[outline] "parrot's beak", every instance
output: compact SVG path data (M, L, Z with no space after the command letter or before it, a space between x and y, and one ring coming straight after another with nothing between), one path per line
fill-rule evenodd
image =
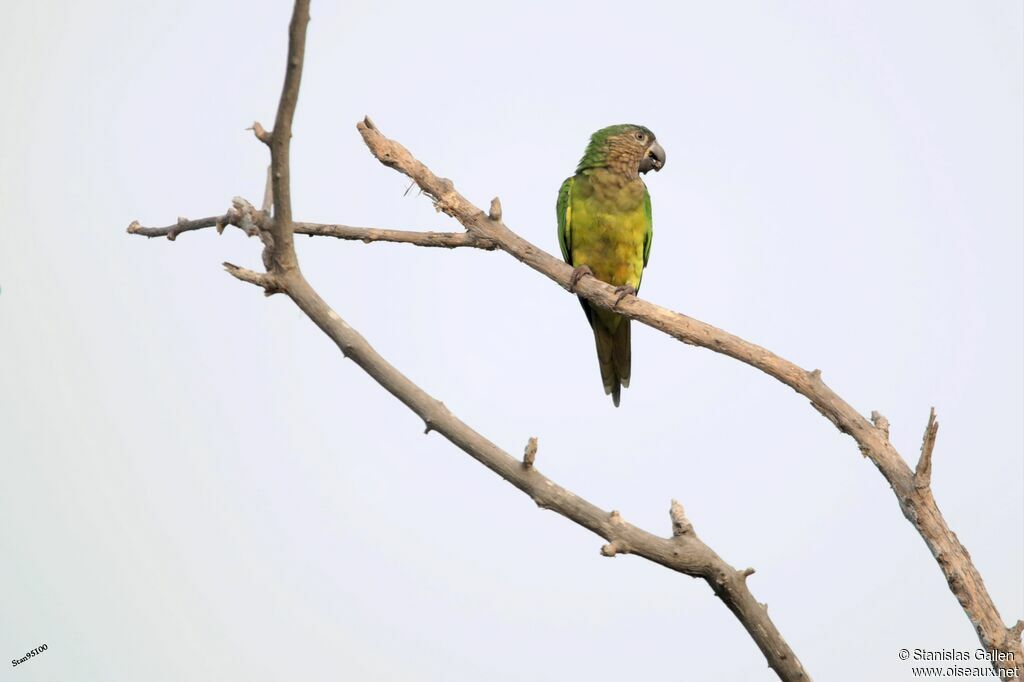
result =
M639 173L646 173L651 170L658 171L664 166L666 159L666 155L664 150L659 143L655 141L647 150L644 157L640 162L639 169Z

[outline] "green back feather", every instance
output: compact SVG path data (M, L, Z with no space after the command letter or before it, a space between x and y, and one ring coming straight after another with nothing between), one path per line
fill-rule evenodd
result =
M571 251L571 215L570 208L572 187L575 179L571 177L565 180L560 188L556 205L556 209L558 225L558 240L563 258L567 263L572 264Z

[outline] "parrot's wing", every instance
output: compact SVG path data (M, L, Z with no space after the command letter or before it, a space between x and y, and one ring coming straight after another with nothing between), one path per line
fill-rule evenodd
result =
M556 208L558 223L558 239L563 259L572 266L571 231L571 192L575 178L571 177L564 181L560 188L557 201Z
M645 185L644 192L644 208L647 224L644 236L643 255L643 262L645 268L648 264L652 239L653 239L653 230L652 211L650 195Z
M653 238L653 227L651 201L650 195L645 184L644 189L644 212L646 219L646 227L644 235L643 250L643 268L647 266L649 259L651 245ZM642 282L643 270L641 269L640 277L635 290L639 293L640 285Z

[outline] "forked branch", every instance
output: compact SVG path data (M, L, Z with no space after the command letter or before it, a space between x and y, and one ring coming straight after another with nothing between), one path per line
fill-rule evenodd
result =
M204 228L234 225L264 241L264 274L226 263L225 268L236 278L262 287L267 294L284 292L343 352L423 420L429 430L434 430L532 498L542 508L553 510L607 540L601 551L603 555L636 554L681 573L704 579L746 628L781 679L788 681L810 680L796 657L745 582L752 569L738 571L730 566L696 536L687 520L684 533L679 520L682 507L673 501L671 512L673 531L671 538L659 537L624 521L619 513L605 511L543 476L536 468L536 439L531 439L521 462L455 417L443 404L405 377L374 350L366 340L329 307L302 275L294 250L293 234L302 228L292 220L289 180L289 141L301 78L309 0L296 0L290 28L287 71L273 131L266 131L258 122L252 126L255 136L270 147L272 159L270 175L273 213L254 209L248 202L236 198L232 209L223 215L191 221L182 219L167 228L144 228L133 222L128 232L148 237L165 236L172 240L180 233ZM489 239L475 234L431 236L336 226L315 226L319 233L368 240L404 241L431 246L495 248ZM493 201L490 215L500 220L500 201Z
M293 222L290 195L290 136L301 81L309 0L297 0L290 26L287 69L273 131L267 131L257 122L252 128L256 137L270 147L272 215L239 199L225 215L179 222L165 228L144 228L133 222L127 231L147 237L164 236L172 240L182 232L233 225L263 240L265 274L225 264L232 276L262 287L267 294L285 292L341 350L424 421L428 431L433 429L531 497L540 506L557 512L605 539L602 555L635 554L682 573L706 580L739 619L782 680L807 680L807 674L745 582L754 569L734 570L697 537L679 502L671 505L672 537L663 539L625 522L617 511L606 512L546 478L536 468L536 440L531 441L520 461L481 436L388 363L316 293L300 272L293 244L293 233L372 241L388 241L435 247L499 248L569 290L572 268L508 230L502 221L501 202L495 199L486 213L467 201L448 180L436 176L401 145L383 136L368 117L357 127L376 159L410 177L440 210L454 217L467 229L465 233L428 233ZM619 312L687 343L725 354L763 371L798 392L843 433L849 434L890 484L904 513L922 535L987 650L1012 657L993 666L1014 668L1019 679L1024 673L1024 659L1020 639L1024 621L1010 628L1004 624L965 548L948 528L937 507L930 488L931 458L938 427L932 410L917 468L913 472L889 441L889 422L875 412L870 422L823 383L820 370L809 371L723 330L632 296L620 299L613 287L586 276L573 289L594 305Z

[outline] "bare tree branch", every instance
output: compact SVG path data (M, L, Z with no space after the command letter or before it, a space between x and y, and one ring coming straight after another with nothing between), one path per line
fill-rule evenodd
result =
M452 248L469 247L484 250L496 250L497 244L468 232L415 231L306 222L293 222L293 234L329 237L344 240L361 241L365 243L381 242L402 243L423 247ZM152 238L165 237L172 241L183 233L213 227L221 231L228 225L240 227L241 218L235 211L229 210L226 214L191 220L182 218L173 225L161 227L143 227L136 220L127 227L128 233ZM269 225L270 217L263 211L259 211L254 221L264 226Z
M469 232L496 243L500 249L594 305L617 312L663 332L687 344L699 346L734 358L770 375L810 400L812 406L844 433L853 437L862 453L872 461L890 485L906 518L915 526L936 559L952 591L964 609L986 650L1010 656L1009 662L993 662L994 668L1015 668L1017 678L1024 676L1024 653L1018 633L1004 623L965 547L949 528L939 510L929 487L916 484L930 480L930 460L936 426L930 421L917 477L889 441L889 423L881 414L871 423L823 382L820 370L809 371L767 350L713 326L629 295L622 299L611 286L587 275L573 284L571 267L530 243L464 198L448 179L438 177L397 142L384 136L368 117L356 125L372 154L383 164L410 177L433 201L436 208L458 220Z
M788 682L810 680L800 663L767 614L766 608L755 600L746 585L746 578L753 570L737 571L697 538L687 520L685 532L679 532L680 503L672 502L673 537L661 538L623 521L619 512L608 513L541 475L535 467L536 439L530 439L522 463L475 431L386 361L316 293L300 271L294 249L290 188L290 137L303 66L306 26L309 19L309 0L296 0L289 32L288 64L274 128L269 134L256 122L252 128L257 138L270 146L273 217L254 209L247 201L236 198L228 214L192 221L182 219L169 228L144 228L134 221L127 232L149 237L165 236L173 240L179 233L214 226L221 230L225 224L236 224L248 234L258 234L265 245L263 259L267 272L263 274L228 263L223 264L233 277L263 288L267 295L283 291L337 345L339 349L424 421L427 431L435 431L528 495L542 508L553 510L609 541L600 551L607 556L634 553L678 572L705 580L742 623L780 677ZM436 243L454 239L454 235L431 239L433 246L473 245L484 249L489 240L474 234L466 234L466 243ZM500 201L492 201L492 215L501 218ZM425 239L422 233L408 241Z
M127 228L128 234L137 234L148 238L165 237L174 242L179 234L204 228L215 227L222 232L224 225L235 224L229 220L229 214L220 216L213 216L192 220L180 217L175 224L164 227L144 227L134 220Z
M295 223L295 233L313 236L323 236L346 240L357 240L366 243L381 242L405 243L425 247L451 248L470 247L485 250L496 250L496 244L471 233L465 232L456 232L412 231L377 228L351 227L338 224L300 223Z
M296 0L289 28L289 43L285 77L275 119L274 128L270 133L271 166L274 219L269 226L271 242L266 245L264 259L269 270L280 273L286 273L299 270L293 243L293 225L290 186L290 144L292 133L292 125L300 88L305 53L306 31L309 20L309 0ZM253 125L255 135L263 140L258 122Z
M763 608L747 589L743 572L734 569L692 533L670 538L661 538L621 520L620 516L603 510L540 474L533 462L529 446L525 456L530 465L515 458L475 431L388 363L363 338L326 304L302 277L290 278L285 291L307 315L331 338L342 352L421 418L430 430L436 431L478 461L527 494L542 508L553 510L609 541L602 549L604 555L635 554L687 575L703 578L739 619L765 655L770 665L783 680L809 680L808 675Z
M1022 620L1010 629L1003 623L970 557L940 515L930 489L931 456L937 428L933 411L927 427L920 460L915 473L889 442L889 421L873 412L871 423L824 384L819 370L807 371L769 351L705 323L630 296L618 296L613 288L589 276L572 283L572 269L509 230L502 222L501 202L495 199L486 214L457 193L451 181L436 176L398 143L384 137L367 117L358 127L369 148L381 162L409 176L438 208L463 223L467 233L424 233L293 222L290 195L290 136L301 80L309 0L297 0L290 26L287 70L273 131L268 132L257 123L252 126L255 136L270 147L273 217L241 200L225 215L191 221L183 219L166 228L144 228L133 222L127 231L138 235L175 237L183 232L232 224L263 240L266 274L224 264L235 278L261 286L267 294L285 292L335 343L339 349L424 420L426 427L439 433L534 499L539 506L558 512L609 541L600 550L606 556L633 553L687 575L704 578L740 620L783 680L808 680L804 670L767 615L766 605L756 603L745 584L753 569L735 570L698 539L679 502L672 501L672 538L660 538L623 521L619 512L606 512L542 476L535 468L536 442L531 439L521 463L469 427L384 360L368 343L319 297L300 272L293 245L294 232L368 241L396 241L424 246L500 248L591 303L645 323L688 344L702 346L749 364L796 390L843 433L849 434L890 484L906 517L917 527L987 649L1011 656L1009 666L1021 677L1024 662L1020 642Z

